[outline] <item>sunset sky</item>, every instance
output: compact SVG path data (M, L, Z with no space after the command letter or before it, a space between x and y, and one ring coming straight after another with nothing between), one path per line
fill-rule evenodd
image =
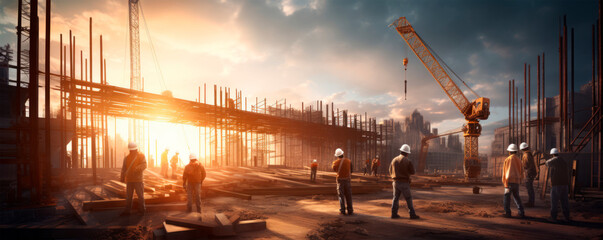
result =
M591 27L597 17L597 1L576 0L570 1L490 1L476 0L464 1L442 0L383 1L273 0L242 1L230 0L204 1L175 1L141 0L141 66L146 91L158 93L170 89L176 97L193 100L197 97L197 87L207 83L243 90L243 95L250 98L266 97L269 103L286 98L288 102L300 109L302 102L333 102L338 108L383 119L401 120L416 108L442 132L459 127L464 123L462 116L396 31L387 26L400 16L407 17L418 33L457 74L482 96L491 98L491 118L484 122L484 136L480 141L482 153L488 153L494 128L507 123L507 80L515 79L523 84L523 63L532 64L533 96L536 95L536 59L538 54L546 53L547 96L555 96L558 82L558 39L559 17L567 13L568 25L575 28L576 48L576 88L590 81ZM59 33L67 43L70 28L77 39L77 61L79 65L79 50L83 50L84 59L88 57L88 17L93 18L95 80L99 79L98 53L99 35L103 37L109 84L129 88L128 15L127 0L68 1L55 0L52 6L52 71L58 73L59 54L58 49ZM0 45L9 44L16 47L17 0L1 0L0 5ZM401 60L408 56L408 97L404 101L404 71ZM149 39L152 39L164 81L154 61ZM43 35L45 5L40 6L40 27ZM45 47L41 39L41 52Z

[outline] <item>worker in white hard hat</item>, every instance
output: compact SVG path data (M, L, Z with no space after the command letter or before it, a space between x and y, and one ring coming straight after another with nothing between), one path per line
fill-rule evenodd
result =
M170 161L170 165L172 169L172 173L171 178L173 179L177 179L176 172L178 168L179 158L179 151L176 151L174 155L172 157Z
M124 210L121 215L129 215L132 207L132 201L134 190L138 198L138 205L139 213L143 215L145 214L144 189L143 176L143 172L147 167L147 163L144 155L140 152L139 152L137 144L133 142L128 143L129 154L124 158L120 177L120 181L126 183L126 205Z
M401 218L398 214L399 204L399 199L402 194L406 201L410 219L419 219L420 217L416 215L415 210L413 204L412 197L410 189L411 175L415 175L415 170L411 160L407 157L411 153L410 149L410 145L405 144L400 147L400 155L396 156L391 162L389 169L390 176L393 180L392 187L393 185L393 198L391 211L391 218Z
M373 158L371 168L373 175L373 176L378 177L378 171L380 166L380 162L379 155L376 155L374 159Z
M161 173L165 179L166 178L168 177L168 167L169 169L168 157L169 149L166 147L164 151L162 152L161 157Z
M201 213L201 199L200 201L201 193L201 187L202 183L206 176L206 172L204 167L200 163L197 158L196 154L192 153L189 156L190 162L185 166L183 174L183 187L187 192L187 211L192 213L192 202L194 201L198 213Z
M525 184L528 194L528 202L523 205L526 207L534 207L535 199L535 194L534 190L533 183L537 175L536 163L535 163L533 155L527 143L523 142L520 145L520 149L523 152L522 157L522 164L524 171L526 179Z
M338 196L340 204L340 214L345 215L346 213L346 202L347 204L347 214L352 216L354 211L352 201L351 182L351 176L353 167L350 159L344 157L344 152L341 148L337 148L334 155L338 158L332 163L332 169L337 173L336 177Z
M551 221L555 222L557 221L558 207L559 202L561 202L562 210L564 216L566 221L570 222L571 220L570 215L568 193L569 193L569 187L571 172L567 162L559 156L559 152L557 148L552 148L550 153L553 157L545 162L548 169L548 174L551 181L551 189L550 193L551 199L551 208L550 212L551 216Z
M315 159L311 162L310 166L311 170L311 176L310 180L313 182L317 181L316 180L316 176L317 172L318 164L316 159Z
M518 214L519 217L524 218L525 216L524 208L519 195L519 185L523 179L522 166L521 160L516 155L518 151L516 144L510 144L507 149L509 156L505 160L503 165L502 178L502 182L505 188L503 202L505 214L502 216L507 218L511 217L510 202L511 195L513 195L514 201L518 208L519 213Z

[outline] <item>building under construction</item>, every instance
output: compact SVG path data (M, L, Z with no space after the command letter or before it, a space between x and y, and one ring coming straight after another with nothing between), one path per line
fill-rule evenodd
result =
M406 18L401 17L392 24L461 112L467 123L458 130L441 133L416 109L405 119L371 117L371 112L354 113L329 102L319 100L297 103L257 96L245 96L239 87L199 83L187 88L197 96L195 101L175 97L173 92L166 90L160 93L146 91L140 68L140 42L141 8L139 0L127 0L130 78L130 88L112 85L101 32L95 32L103 23L87 16L87 36L56 31L51 23L54 5L48 0L42 5L36 0L15 0L18 4L16 27L17 46L3 45L0 49L0 235L18 239L219 239L234 237L253 239L398 239L402 237L427 239L522 238L600 238L603 234L602 120L601 29L600 18L592 27L592 78L589 84L574 89L574 31L564 23L560 26L558 62L547 56L547 68L559 68L559 95L544 94L545 84L558 83L544 77L544 53L536 57L536 72L525 63L523 84L513 79L508 82L508 125L495 130L490 155L478 154L478 138L482 133L481 121L488 119L490 99L479 96L464 83L478 98L471 102L449 76L448 67L415 31ZM507 144L526 142L534 149L539 169L537 188L539 199L523 218L501 218L502 176ZM544 163L551 147L558 147L572 168L570 194L573 222L546 221L551 206L548 169ZM417 173L408 181L413 201L420 220L411 220L400 210L403 219L394 219L392 200L400 190L393 190L389 172L392 159L400 154L402 143L411 145L410 161ZM141 199L147 207L137 215L120 215L134 189L121 180L130 141L137 143L137 150L146 156L148 167L140 173L144 176ZM340 147L351 161L350 179L355 213L337 213L340 168L334 167L334 151ZM197 212L190 212L183 168L195 155L208 174L200 187L202 203ZM178 130L186 144L175 149L153 131L166 126ZM167 175L162 168L162 153L176 160L180 149L180 160ZM312 160L318 165L316 179L310 179ZM126 122L128 126L127 135L117 127ZM51 56L58 56L57 66L51 68ZM50 44L51 39L59 40L58 48ZM526 198L523 186L519 194Z

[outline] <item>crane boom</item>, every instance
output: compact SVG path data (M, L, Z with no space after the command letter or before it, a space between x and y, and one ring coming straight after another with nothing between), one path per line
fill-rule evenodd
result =
M140 58L140 46L139 23L139 0L128 0L129 18L130 56L130 89L137 90L142 90L141 81ZM141 136L142 130L140 127L140 122L137 120L129 119L129 129L128 140L136 142L141 143Z
M470 104L468 100L457 85L453 81L444 69L428 49L425 43L414 30L405 17L402 17L391 24L396 27L398 32L429 71L443 89L448 96L461 112L465 113Z
M438 61L429 49L428 45L418 35L405 17L400 17L389 26L394 26L400 35L410 47L451 100L467 120L467 124L463 128L465 141L464 146L464 169L466 178L477 178L481 171L481 165L478 152L478 138L481 134L482 129L479 120L483 120L488 119L490 113L489 110L490 101L488 98L480 97L470 103L467 98Z

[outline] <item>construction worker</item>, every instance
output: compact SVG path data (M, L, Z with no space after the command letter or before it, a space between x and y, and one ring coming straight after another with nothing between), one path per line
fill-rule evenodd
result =
M521 160L516 156L518 150L516 144L510 144L507 149L509 156L505 160L503 165L502 178L502 182L505 188L503 202L505 214L502 216L507 218L511 217L510 202L510 198L513 194L514 201L518 208L519 213L518 217L524 218L525 216L523 205L520 198L519 193L519 185L521 182L523 177Z
M204 167L200 164L195 153L191 153L189 157L190 161L184 168L183 177L183 187L187 192L187 211L190 212L192 211L192 202L194 201L196 206L197 212L201 214L201 200L200 202L201 187L202 183L206 176L206 172Z
M316 159L314 159L311 164L310 166L311 170L311 179L309 179L313 182L317 181L316 180L316 176L317 172L318 164Z
M370 176L371 170L371 159L369 158L370 159L366 159L363 171L363 175L367 175L368 173Z
M178 169L179 157L179 151L177 151L176 150L175 155L173 155L170 161L170 163L172 170L172 179L177 179L176 173L177 167Z
M561 202L562 210L564 216L566 221L571 221L570 216L568 195L569 191L568 188L570 181L570 173L567 162L559 156L559 151L555 148L551 148L550 154L554 156L545 163L548 168L550 178L552 187L550 192L551 200L551 209L550 213L552 222L557 222L558 205L559 201Z
M345 215L346 213L346 202L347 204L347 215L353 215L352 195L351 188L351 183L352 163L350 159L344 157L344 153L342 149L338 148L335 152L335 156L337 159L332 163L332 167L333 171L337 173L336 177L338 196L340 204L340 214Z
M169 150L170 149L166 148L165 149L161 155L161 173L166 179L168 176L168 167L169 169L168 156Z
M421 218L415 213L410 188L410 176L415 174L415 170L411 160L407 158L410 153L410 145L405 144L400 147L400 155L396 157L392 160L389 168L389 172L390 176L393 180L393 196L391 218L401 218L398 214L399 204L399 199L401 194L403 195L406 201L409 211L410 219L417 219Z
M138 198L138 208L140 214L144 215L145 211L144 193L143 172L147 167L147 163L145 157L142 153L138 151L138 147L136 143L132 142L128 143L129 154L124 158L121 172L120 181L126 183L126 205L124 210L121 215L129 215L132 207L132 203L133 193L135 191Z
M372 160L372 169L371 167L373 174L373 176L378 176L378 170L380 166L380 164L379 155L375 155L377 156Z
M522 159L522 163L526 179L525 183L528 194L528 202L524 204L526 208L527 207L534 207L535 198L535 194L533 184L535 177L536 179L537 173L536 166L533 155L527 143L524 142L520 144L520 148L523 152Z

